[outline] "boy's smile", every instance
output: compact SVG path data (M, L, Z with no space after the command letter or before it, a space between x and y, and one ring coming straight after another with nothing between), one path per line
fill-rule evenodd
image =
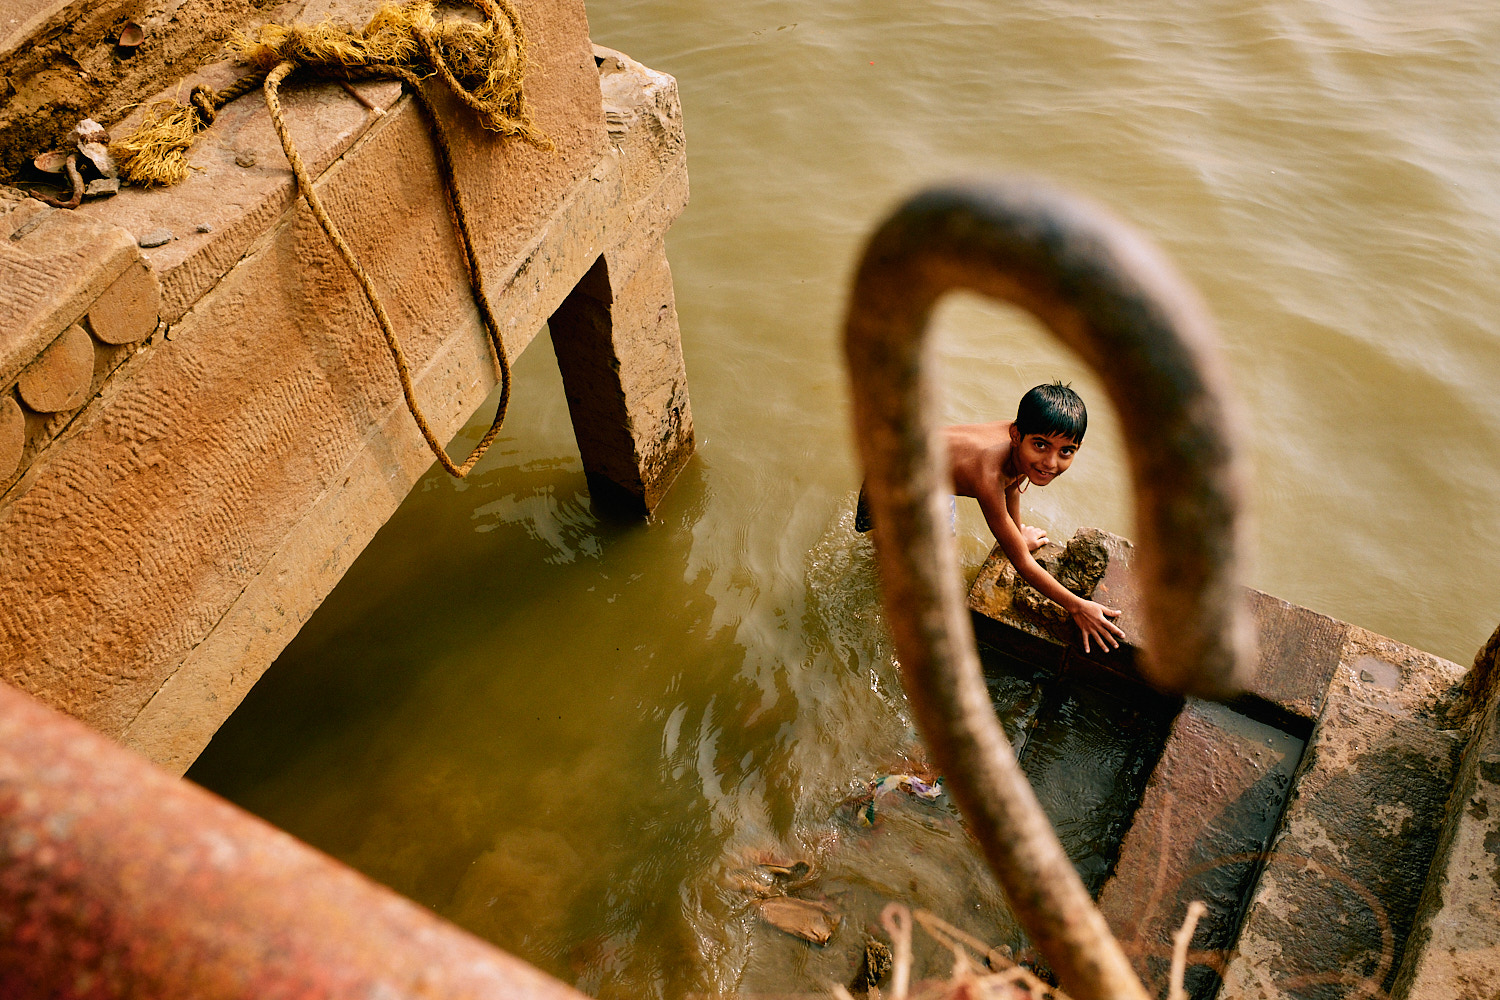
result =
M1045 485L1067 470L1075 457L1078 447L1074 440L1062 434L1031 434L1023 436L1012 452L1017 473L1038 485Z

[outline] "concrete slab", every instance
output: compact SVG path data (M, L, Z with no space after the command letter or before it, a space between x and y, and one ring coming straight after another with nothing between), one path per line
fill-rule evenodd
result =
M1142 594L1132 572L1133 547L1127 540L1096 529L1080 529L1067 548L1049 544L1036 554L1039 561L1078 593L1124 611L1117 622L1125 633L1120 650L1084 654L1075 625L1058 608L1019 578L997 545L987 557L970 589L969 606L974 615L1002 624L995 642L1025 641L1017 633L1068 649L1068 657L1086 657L1102 668L1136 678L1135 661L1144 651ZM1247 588L1259 649L1257 671L1246 695L1268 705L1271 714L1283 714L1311 723L1319 715L1352 628L1346 623ZM1422 659L1410 676L1429 678L1409 683L1429 684L1432 676L1447 676L1451 667L1437 667L1437 659L1386 639L1376 655L1402 661ZM1375 635L1358 629L1358 636ZM1452 702L1458 692L1445 695Z
M1061 608L1030 587L1017 573L997 544L983 563L970 590L970 609L976 612L1012 625L1040 638L1064 645L1072 644L1075 629ZM1133 546L1127 540L1099 529L1085 527L1079 529L1066 545L1048 544L1034 554L1038 562L1066 587L1082 596L1093 593L1111 563L1126 562Z
M1349 626L1338 652L1337 668L1330 680L1329 697L1355 701L1441 729L1456 730L1466 728L1484 704L1476 704L1466 683L1467 672L1462 666L1359 627Z
M1252 589L1248 592L1258 645L1258 665L1251 693L1303 719L1316 720L1324 704L1328 686L1333 677L1345 639L1351 627L1345 623Z
M1222 997L1313 1000L1390 992L1416 925L1412 956L1426 955L1444 926L1442 898L1462 879L1475 898L1467 916L1450 914L1450 936L1480 920L1487 928L1500 921L1495 898L1472 887L1483 881L1500 836L1487 829L1490 792L1477 762L1465 786L1471 803L1467 821L1449 821L1438 862L1463 873L1427 891L1421 925L1417 917L1465 739L1479 708L1493 700L1496 663L1481 662L1473 672L1395 641L1257 592L1248 592L1260 644L1260 670L1248 695L1230 707L1191 704L1180 716L1100 900L1150 982L1162 986L1171 940L1190 897L1220 900L1195 938L1189 989L1196 997L1212 995L1222 969ZM978 633L1023 660L1039 648L1062 676L1088 668L1129 676L1129 657L1082 654L1070 622L1021 583L997 548L983 567L969 598ZM1493 957L1489 941L1471 937L1439 943L1428 958L1412 957L1401 982L1434 996L1479 982ZM1139 651L1139 593L1129 571L1130 548L1115 544L1089 595L1126 610L1127 645ZM1282 792L1295 781L1268 857L1254 841L1277 823ZM1083 582L1064 552L1043 552L1056 570ZM1236 944L1237 898L1254 884ZM1309 743L1294 776L1298 736L1309 733ZM1244 813L1230 821L1226 801ZM1207 854L1215 851L1230 862L1214 864Z

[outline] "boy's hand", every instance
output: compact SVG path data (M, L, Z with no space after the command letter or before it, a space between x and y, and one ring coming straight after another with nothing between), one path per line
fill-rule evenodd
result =
M1021 532L1030 552L1034 552L1048 543L1047 535L1045 530L1029 525L1021 525Z
M1124 638L1124 632L1108 618L1117 617L1121 614L1121 610L1109 608L1095 602L1085 600L1071 612L1071 616L1080 629L1085 653L1089 652L1091 637L1101 650L1106 652L1111 648L1119 648L1119 638Z

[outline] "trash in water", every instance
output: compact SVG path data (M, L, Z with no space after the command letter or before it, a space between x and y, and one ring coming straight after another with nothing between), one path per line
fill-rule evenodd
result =
M941 777L929 783L918 777L906 774L884 776L877 781L874 791L876 795L902 790L924 800L931 801L942 795Z
M757 905L762 918L781 931L818 945L826 944L842 921L841 915L825 903L783 896L759 901Z
M723 883L728 887L762 899L774 898L805 887L817 880L818 872L814 865L807 860L788 858L775 852L760 851L752 853L743 859L743 866L726 870Z
M880 796L902 791L924 801L934 801L943 794L942 777L930 780L911 774L892 774L879 777L872 782L868 793L855 799L853 803L856 822L861 826L873 826L875 821L876 803Z
M763 862L759 866L763 871L779 880L787 880L801 882L809 879L812 871L812 866L808 861L799 860L788 864L777 862Z
M892 951L886 944L874 938L867 938L861 966L847 988L851 994L867 994L882 985L890 975L894 966Z

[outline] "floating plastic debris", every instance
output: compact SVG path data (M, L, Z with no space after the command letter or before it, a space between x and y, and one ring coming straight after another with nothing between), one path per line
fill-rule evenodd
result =
M934 801L943 794L942 777L930 781L913 774L892 774L879 777L872 782L868 794L854 801L854 814L857 825L867 827L874 826L877 800L882 796L901 791L924 801Z

